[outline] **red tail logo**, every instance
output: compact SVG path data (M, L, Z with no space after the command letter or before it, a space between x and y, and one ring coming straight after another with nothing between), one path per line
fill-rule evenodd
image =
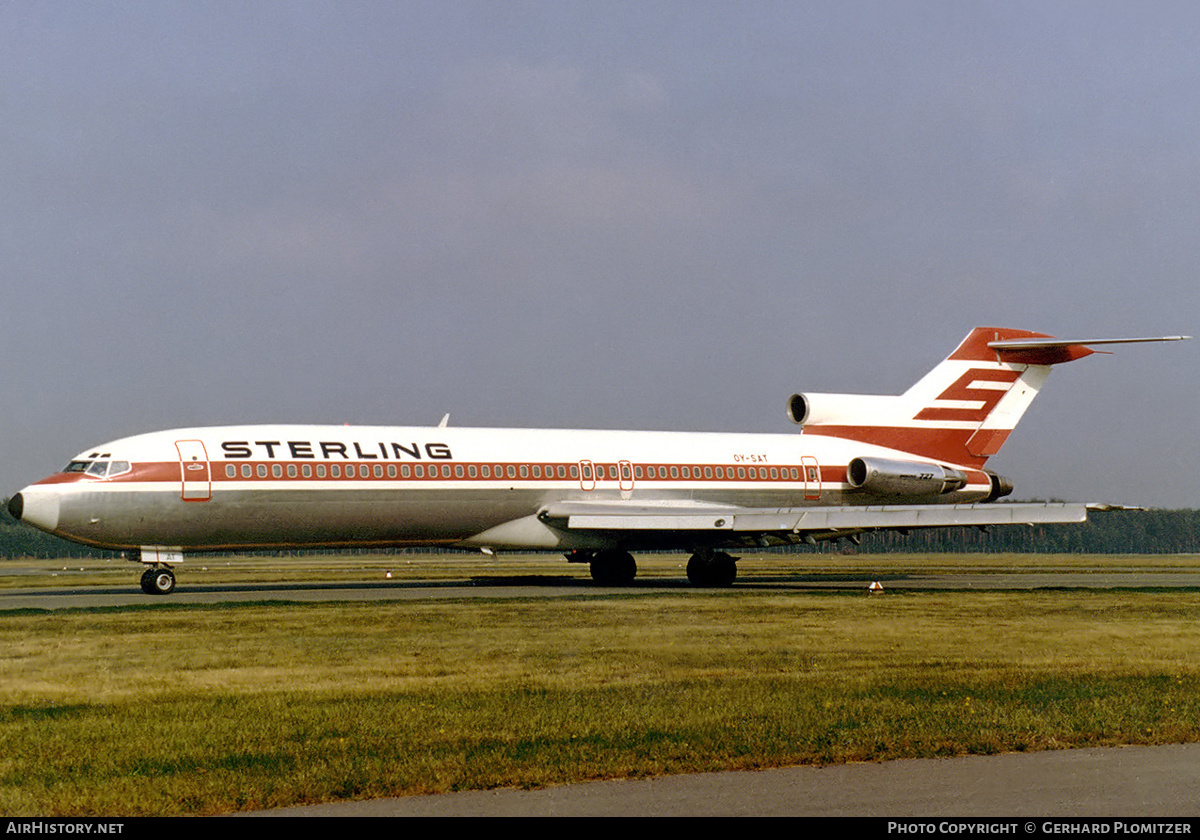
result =
M977 402L982 404L975 408L926 407L915 415L916 420L952 421L982 423L1021 375L1021 371L1008 369L970 369L962 375L938 396L937 401L947 400ZM988 382L1003 383L1006 388L972 387L977 382Z

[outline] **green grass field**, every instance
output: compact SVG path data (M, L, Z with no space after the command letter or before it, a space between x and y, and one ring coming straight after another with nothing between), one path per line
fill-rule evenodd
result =
M379 579L388 572L416 579L541 575L579 577L580 587L546 597L403 600L367 603L184 605L178 600L149 598L139 607L0 613L0 812L12 815L115 815L213 813L309 802L725 769L1200 739L1200 590L925 591L829 591L770 583L813 572L855 579L937 567L947 574L1092 569L1194 569L1200 557L809 556L742 560L740 580L766 584L718 591L653 585L614 593L586 585L586 569L544 559L488 560L403 556L308 559L288 567L276 560L210 561L185 566L180 585L254 579ZM136 586L136 567L100 561L95 567L25 564L40 584ZM656 556L643 563L643 577L681 578L681 557Z

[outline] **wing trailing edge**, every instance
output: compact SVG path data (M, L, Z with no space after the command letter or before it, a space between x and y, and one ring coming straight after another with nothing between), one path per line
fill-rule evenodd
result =
M861 506L774 508L636 506L559 502L546 507L538 516L542 521L559 522L569 530L629 531L695 531L728 532L732 535L777 534L800 535L823 532L911 529L945 527L982 527L996 525L1081 523L1086 521L1088 505L1081 503L1017 503L954 505Z

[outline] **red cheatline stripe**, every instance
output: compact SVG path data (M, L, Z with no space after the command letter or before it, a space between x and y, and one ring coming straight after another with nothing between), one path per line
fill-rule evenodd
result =
M235 462L209 462L209 476L212 482L247 481L343 481L347 479L401 481L541 481L577 483L580 479L579 464L488 462L395 463L383 464L367 461L326 462L298 461L239 461ZM804 484L807 465L694 464L639 464L630 466L623 476L621 464L596 462L591 467L595 481L609 483L630 482L783 482ZM39 484L59 484L95 482L114 484L155 482L177 483L181 481L180 463L176 462L145 462L133 464L131 471L110 479L97 479L81 473L59 473L42 480ZM828 483L845 481L845 467L823 466L814 480ZM234 475L227 474L230 465L236 470ZM324 468L324 475L318 475L318 468Z

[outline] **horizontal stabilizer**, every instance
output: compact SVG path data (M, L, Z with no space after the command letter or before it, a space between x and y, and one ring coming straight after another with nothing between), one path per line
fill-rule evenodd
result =
M1080 359L1097 352L1092 346L1186 340L1188 335L1138 338L1060 339L1044 334L1019 329L982 327L972 330L952 353L900 396L817 393L793 393L788 402L788 416L809 434L822 435L877 445L931 461L980 468L999 451L1044 384L1053 365Z
M1103 345L1177 341L1188 340L1190 336L1177 335L1175 336L1068 340L1049 337L1029 337L989 341L986 346L996 351L1000 361L1027 364L1054 364L1078 359L1096 352L1090 347Z

